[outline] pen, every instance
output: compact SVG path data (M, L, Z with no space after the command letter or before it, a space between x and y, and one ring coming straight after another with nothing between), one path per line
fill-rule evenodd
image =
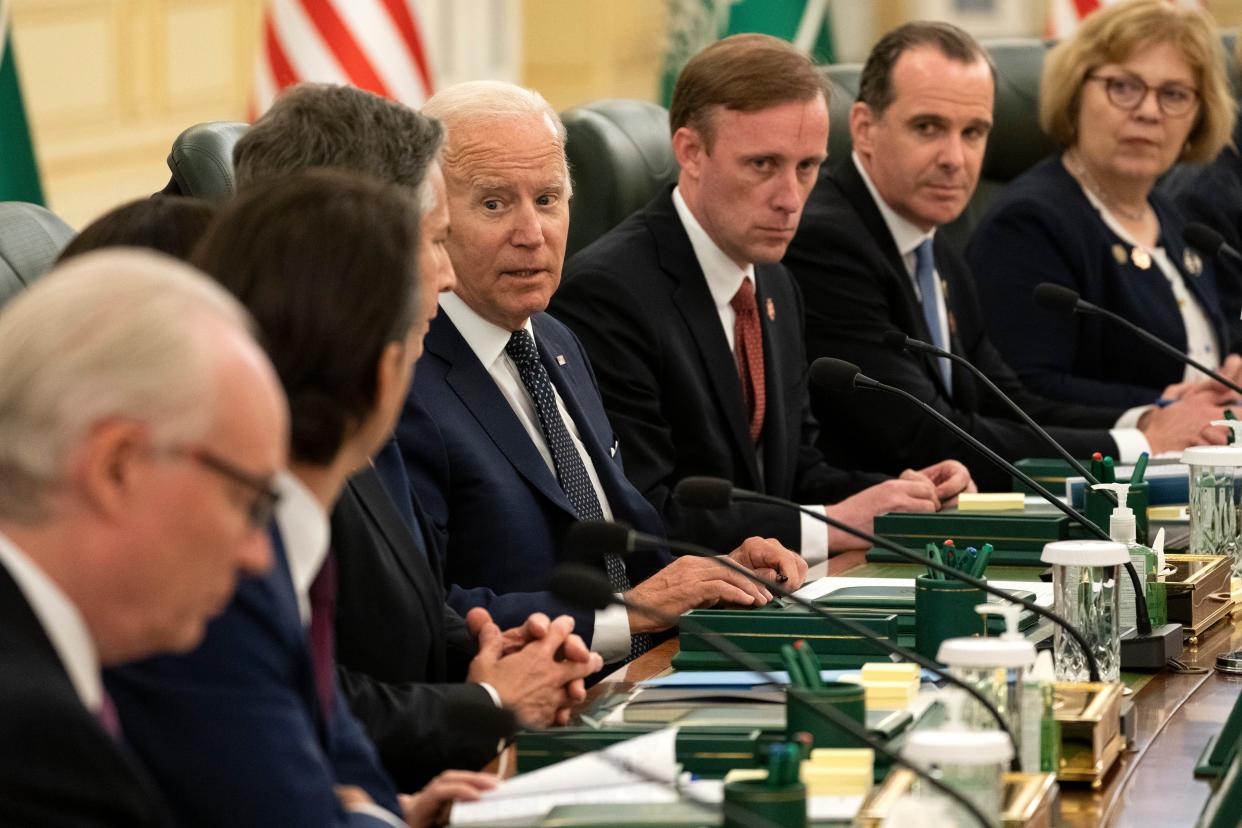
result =
M956 567L955 558L956 557L955 552L956 552L953 539L946 539L944 543L945 550L944 553L944 562L947 566L955 568Z
M793 645L796 654L799 658L799 664L808 687L813 689L822 688L823 683L816 665L811 654L809 646L805 640L799 639Z
M1109 483L1116 483L1115 472L1115 465L1112 456L1105 456L1103 460L1103 471L1102 482Z
M970 574L976 578L980 578L984 575L990 556L993 551L993 546L989 543L984 543L974 564L974 569Z
M1103 470L1102 464L1103 456L1100 452L1094 452L1091 457L1091 470L1092 476L1098 480L1102 480Z
M780 650L782 660L789 675L791 686L799 688L807 688L808 685L802 672L798 657L793 647L788 644L782 644Z
M1142 482L1144 477L1146 468L1148 463L1149 456L1148 452L1142 452L1139 458L1135 465L1129 482L1131 486L1135 486Z
M934 563L943 566L944 562L938 546L932 542L927 545L928 555ZM944 580L944 574L938 570L932 570L931 575L932 579Z
M978 553L977 549L973 546L967 548L962 560L959 568L964 572L968 574L973 573L977 559Z

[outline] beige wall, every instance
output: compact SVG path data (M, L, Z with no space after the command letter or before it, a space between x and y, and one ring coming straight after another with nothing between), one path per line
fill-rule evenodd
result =
M188 125L207 120L245 119L263 0L11 0L17 55L28 111L32 121L45 189L52 209L79 227L117 203L161 189L169 178L164 159L174 137ZM656 98L664 40L666 0L520 0L521 56L520 81L541 90L558 110L601 97ZM940 0L832 0L838 22L836 33L844 51L864 52L878 33ZM1207 4L1224 27L1242 25L1242 0L1211 0ZM445 10L428 20L432 50ZM496 13L484 4L476 13ZM463 15L467 6L453 5Z

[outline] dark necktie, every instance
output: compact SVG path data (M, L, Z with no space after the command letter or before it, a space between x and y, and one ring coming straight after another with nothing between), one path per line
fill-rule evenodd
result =
M113 701L105 688L102 692L100 703L100 708L96 715L98 721L105 731L117 742L122 742L123 734L117 710Z
M532 337L525 329L512 333L505 350L518 369L520 377L536 408L546 443L552 456L558 482L581 520L604 520L604 515L582 458L576 448L557 407L554 390ZM604 560L610 587L614 592L623 593L630 589L631 585L622 560L617 554L606 554ZM653 643L649 634L639 634L631 637L631 659L650 649Z
M308 596L311 610L310 629L311 653L317 694L326 721L331 719L333 707L334 671L334 622L336 591L336 569L334 552L330 549L319 572L311 583Z
M945 351L950 349L939 322L938 301L932 239L927 238L915 249L915 270L916 280L921 294L923 315L929 329L933 344ZM950 360L935 357L934 361L941 373L947 389L952 390Z
M743 278L741 285L729 303L735 312L734 337L734 354L741 384L743 401L749 416L749 430L752 443L758 444L762 432L766 403L764 358L761 332L754 289L750 279Z

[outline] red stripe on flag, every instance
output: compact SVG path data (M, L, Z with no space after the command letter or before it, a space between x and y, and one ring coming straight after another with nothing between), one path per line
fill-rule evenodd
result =
M298 82L297 74L293 69L276 34L270 10L264 15L264 37L268 63L278 91Z
M1092 12L1097 10L1100 6L1100 0L1073 0L1077 15L1080 20L1084 18Z
M425 94L429 97L434 93L429 65L419 32L405 0L381 0L401 35L409 50L423 84Z
M303 7L353 85L388 98L393 97L386 85L375 71L366 55L328 0L300 0Z

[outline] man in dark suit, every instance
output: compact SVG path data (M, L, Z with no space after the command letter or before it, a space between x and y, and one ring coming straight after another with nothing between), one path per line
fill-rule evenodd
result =
M1100 451L1131 462L1142 452L1181 449L1199 433L1211 415L1195 403L1183 403L1161 410L1128 412L1055 403L1025 390L987 338L972 278L963 260L934 230L961 214L977 183L992 117L994 83L989 57L970 36L948 23L910 23L889 33L874 47L860 78L859 98L849 113L854 154L820 176L785 260L806 297L806 342L808 359L830 356L857 363L867 375L909 391L949 417L1007 459L1047 456L1052 452L966 371L943 359L886 349L880 342L893 329L967 357L1077 457ZM907 403L876 393L835 394L813 389L814 410L824 427L819 442L826 452L853 466L889 472L936 457L957 457L986 489L1008 489L1008 478L946 429Z
M262 521L270 479L284 465L287 424L284 399L270 365L248 333L245 313L231 297L200 275L168 259L143 253L115 252L86 255L54 271L6 307L0 329L0 584L0 825L153 826L169 824L167 809L149 774L129 751L116 711L101 685L99 667L163 652L187 651L202 639L207 622L228 600L239 575L260 575L273 561ZM244 475L254 488L242 488L226 467Z
M397 434L412 485L439 538L452 602L459 610L483 605L501 625L561 606L545 589L553 567L570 556L562 536L579 519L617 519L654 535L664 531L658 514L627 481L621 468L621 453L604 410L587 355L571 332L543 311L559 281L568 227L569 178L564 153L564 129L552 108L536 93L503 83L481 82L450 87L434 96L423 112L444 121L449 133L443 159L452 228L446 245L458 278L454 293L442 296ZM660 611L661 619L614 608L593 614L575 610L575 629L609 662L639 652L682 611L724 600L745 604L764 603L769 597L743 578L706 559L684 558L670 562L665 550L596 559L616 591ZM805 565L779 546L755 538L732 555L753 568L780 571L799 584Z
M628 451L627 475L663 516L672 535L724 550L756 532L774 537L814 562L835 551L866 545L786 509L763 504L739 504L728 510L685 510L672 500L671 491L680 479L697 474L725 478L742 487L826 509L830 516L870 531L873 516L889 510L933 511L971 482L959 463L941 464L891 480L882 475L850 473L830 466L814 443L818 427L810 413L802 335L802 297L780 262L827 148L828 119L826 83L807 58L781 40L761 35L738 35L709 47L687 64L674 91L670 112L673 147L680 166L679 183L569 261L566 281L553 300L552 313L572 328L593 357L608 413Z
M541 613L506 631L501 649L476 658L478 633L490 622L483 610L476 611L469 624L446 603L439 558L418 504L413 501L395 440L390 440L370 465L355 473L332 511L332 534L338 573L335 641L341 687L400 790L416 790L445 768L480 768L496 754L497 735L484 728L456 726L448 713L454 704L475 703L508 705L529 726L542 727L564 718L568 711L552 703L563 696L500 664L497 658L547 634L551 621ZM238 186L244 191L316 167L344 168L408 188L418 194L421 212L418 266L421 281L441 292L452 288L455 276L442 246L448 233L448 211L437 157L444 135L440 125L405 106L352 87L304 83L289 90L240 139L234 151ZM571 655L585 660L588 651L571 649Z

